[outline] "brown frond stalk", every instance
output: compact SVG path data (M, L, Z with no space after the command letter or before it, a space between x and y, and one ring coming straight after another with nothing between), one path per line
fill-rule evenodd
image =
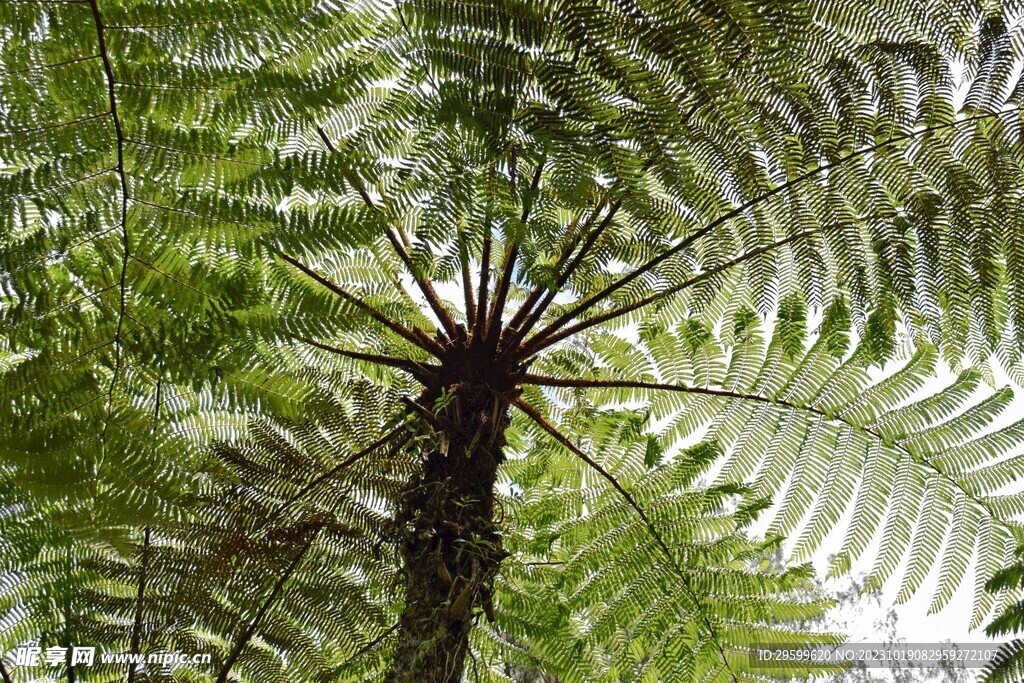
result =
M556 327L557 321L538 333L523 346L523 355L533 354L583 330L624 315L669 297L751 259L798 240L816 234L817 230L808 230L749 251L733 259L701 273L679 284L651 295L631 304L616 308L573 325L559 332Z
M523 210L520 219L524 224L528 219L534 203L536 201L537 193L546 161L545 159L541 159L536 168L527 197L524 199Z
M431 376L438 366L419 363L409 359L352 351L326 344L304 336L296 338L308 345L345 357L404 370L412 374L418 379Z
M457 337L456 323L443 305L432 283L415 265L410 255L406 250L393 229L389 228L387 232L387 236L394 249L412 276L431 309L435 314L447 334L452 338Z
M882 142L849 153L835 161L820 165L746 202L715 219L680 242L585 300L558 318L548 328L552 333L583 313L618 290L639 278L673 256L682 252L698 240L706 236L717 227L740 215L761 203L788 191L794 187L831 169L838 167L851 160L874 152L900 142L913 139L930 133L972 122L996 117L1019 111L1019 107L1010 110L968 117L953 122L930 127L909 133L892 137Z
M542 284L538 284L529 294L524 302L508 323L510 329L519 329L536 304L549 289ZM567 231L566 242L553 267L553 271L557 273L561 270L574 250L575 243L575 237L572 233L581 217L578 217ZM602 200L586 220L582 229L583 234L588 235L591 228L604 206L604 200ZM519 341L529 331L529 327L522 327L526 332L516 335Z
M511 282L516 260L519 252L519 245L513 242L506 251L499 281L488 316L487 327L487 338L486 343L489 348L496 347L502 323L502 316Z
M994 522L1002 524L983 499L969 490L959 481L934 462L911 450L898 441L894 442L878 431L858 424L841 416L833 415L812 406L802 406L784 399L772 398L761 395L671 383L663 383L632 380L596 380L561 378L527 373L523 378L524 383L542 386L564 388L630 388L674 392L750 401L811 415L818 419L827 421L865 434L892 448L899 450L938 475L947 479L969 499L987 512Z
M116 385L120 377L123 365L122 352L122 339L124 322L127 311L127 272L131 251L127 220L130 197L125 164L125 136L116 96L116 82L106 40L104 22L96 0L87 0L91 10L98 40L99 53L107 87L109 110L114 129L116 153L116 162L115 166L120 188L120 215L119 226L122 250L119 279L119 306L117 322L114 335L114 347L115 355L114 368L107 392L106 413L102 434L105 439L113 413L113 398ZM69 676L72 671L69 666Z
M703 608L699 597L693 589L687 576L657 529L644 510L630 493L618 482L617 478L606 470L573 443L531 406L518 397L513 403L554 439L606 479L634 510L643 522L654 540L679 577L688 595L695 605L697 613L703 622L718 650L724 667L728 670L734 683L738 681L729 664L714 627Z
M454 321L444 307L432 283L415 265L411 257L396 234L394 228L388 228L386 234L390 243L423 294L428 304L439 320L442 326L450 337L456 336L456 329ZM347 181L354 186L368 208L376 211L378 208L368 193L365 187L351 171L346 170L344 176ZM322 127L318 127L317 131L328 150L334 153L336 150Z
M635 380L597 380L564 378L528 373L521 379L525 384L562 388L627 388L644 389L696 394L725 398L749 400L813 413L819 416L828 417L825 412L812 408L803 408L781 399L772 399L755 394L747 394L733 391L690 386L681 384L650 382Z
M490 227L488 224L487 228L488 232L484 240L480 266L477 311L475 338L482 340L485 336L488 322L486 313L487 312L489 275L491 248L491 242Z
M397 622L378 636L359 649L340 666L336 669L341 669L351 663L377 646L389 636L397 631L401 624Z
M615 477L575 445L552 425L535 409L520 398L516 398L514 404L557 441L606 479L633 508L650 529L658 544L669 558L673 559L671 553L645 512L629 492L624 489Z
M522 328L517 333L514 342L518 343L532 330L561 289L568 281L605 230L610 224L621 205L623 199L619 198L610 208L608 213L597 229L589 233L577 254L556 280L554 287L548 290L542 301L530 314Z
M266 614L280 595L287 581L291 578L301 562L313 545L322 528L318 527L311 535L309 539L294 557L286 569L276 582L270 594L260 606L253 618L240 635L216 678L216 683L225 683L230 672L244 648L250 640Z
M470 264L467 245L466 245L464 232L460 229L457 236L460 262L460 267L464 300L464 304L468 329L473 330L476 325L476 312L475 297L471 281Z
M323 286L366 313L396 334L433 355L438 356L443 350L439 344L425 336L417 336L415 332L392 320L372 306L326 278L291 256L282 252L278 251L279 255L286 261Z
M377 209L375 204L362 183L350 172L346 169L343 173L343 177L355 188L367 206L372 209ZM332 153L338 152L335 147L326 134L322 126L318 126L317 131L326 148Z
M515 267L519 252L520 244L512 243L506 251L498 287L493 300L487 323L487 346L496 350L502 325L502 318ZM524 197L523 208L520 218L520 222L525 224L528 219L532 206L537 194L545 163L542 159L537 166L529 189Z
M151 527L146 527L144 535L140 571L136 600L136 605L129 651L134 655L139 655L143 628L143 609L148 578L149 560L151 537ZM127 676L127 683L134 683L137 666L137 662L132 662L129 666Z
M310 481L277 508L271 515L269 519L276 519L292 504L297 500L305 496L323 482L362 459L393 440L407 429L403 423L364 449L354 454L326 472ZM399 442L399 447L411 438L407 435Z

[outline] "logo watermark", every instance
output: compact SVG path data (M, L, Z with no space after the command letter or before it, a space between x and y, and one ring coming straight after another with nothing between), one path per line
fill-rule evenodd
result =
M96 664L119 664L144 666L150 664L168 668L176 666L210 664L213 657L208 653L156 652L146 654L125 652L107 652L99 651L96 647L75 645L70 647L23 647L15 649L9 657L15 667L53 667L65 665L90 667Z
M956 668L969 669L983 668L995 657L1000 647L1000 643L896 643L847 643L839 645L814 645L777 643L756 645L750 650L750 667L765 669L799 667L837 667L854 666L858 668L917 669L925 668L944 669Z

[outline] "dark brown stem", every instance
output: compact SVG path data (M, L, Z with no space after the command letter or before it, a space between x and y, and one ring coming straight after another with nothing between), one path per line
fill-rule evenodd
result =
M701 273L679 284L651 295L632 304L616 308L578 323L558 332L556 322L538 333L524 345L522 353L526 355L533 354L583 330L619 317L664 299L723 272L748 260L800 239L814 235L818 230L808 230L747 252L729 261Z
M289 263L323 286L366 313L399 336L428 352L436 356L443 352L442 347L428 338L426 342L411 330L392 320L367 303L313 270L293 257L279 251L280 256Z
M529 373L523 376L522 383L561 388L628 388L645 389L697 394L725 398L749 400L809 412L822 417L829 417L825 412L812 408L804 408L781 399L771 399L755 394L747 394L721 389L715 389L677 384L652 382L633 380L599 380L562 378Z
M486 226L487 234L484 239L481 261L479 279L476 330L474 336L477 339L482 340L485 336L488 322L486 313L487 309L489 277L491 246L490 226Z
M276 582L270 594L262 604L235 644L217 677L216 683L225 683L228 675L239 657L242 651L254 634L266 614L280 595L286 582L290 579L307 553L312 547L322 527L318 527L311 535L309 539L294 557L289 565Z
M529 217L534 201L535 203L540 182L545 164L545 160L543 158L536 168L528 195L524 198L523 209L520 219L521 223L526 223Z
M457 336L455 321L444 307L431 281L421 273L404 247L393 229L388 229L387 236L394 249L405 265L408 272L412 275L428 304L439 320L442 326L451 339Z
M657 256L592 296L581 302L550 325L549 328L553 333L567 322L577 317L618 290L650 271L669 258L682 252L698 240L704 237L717 227L742 214L762 202L770 199L796 186L852 159L869 154L894 144L930 133L975 121L996 117L1017 111L1020 107L997 113L977 115L949 123L926 128L912 133L891 137L884 141L849 153L833 162L825 163L750 200L720 216L684 239L678 244Z
M563 272L558 277L553 288L548 291L539 305L530 314L522 328L516 335L515 343L521 341L534 327L561 289L565 285L604 231L610 224L621 204L622 200L620 197L610 208L608 213L597 229L589 233L579 251Z
M419 363L408 359L388 356L351 351L323 343L303 336L296 338L304 343L341 356L353 359L405 370L419 379L432 374L437 370L437 366Z
M552 425L535 409L519 397L513 403L545 431L597 472L610 483L637 513L648 528L659 546L670 561L675 561L673 556L657 530L649 519L646 513L629 492L625 490L615 477L580 449Z
M148 570L151 536L151 528L147 527L144 533L144 541L143 545L134 619L130 647L130 652L134 655L138 655L140 651L143 626L143 611L148 575ZM137 666L137 662L133 661L129 665L127 676L127 683L134 683Z
M395 274L389 274L389 279L394 286L396 290L402 297L406 301L414 308L419 309L419 304L410 294Z
M377 208L375 204L362 183L346 168L343 172L343 176L357 191L366 205L373 210ZM317 131L326 148L334 154L337 150L326 134L322 126L318 126Z
M542 283L532 290L522 305L516 312L507 325L512 329L519 329L533 308L549 288ZM575 247L575 237L572 233L579 218L568 229L564 245L554 266L553 271L557 273L561 271ZM603 199L591 214L585 223L582 232L588 235L590 229L605 204ZM524 332L516 335L519 342L529 328L523 325Z
M532 407L519 397L513 403L553 438L606 479L634 510L646 526L648 531L679 577L686 592L695 605L696 611L707 630L718 651L724 668L728 670L733 683L739 683L731 668L715 628L706 614L699 598L682 568L657 529L644 510L630 493L620 484L616 478L574 444Z
M633 380L597 380L560 378L527 373L523 379L524 383L542 386L568 388L630 388L676 392L756 402L808 414L818 419L825 420L862 433L867 435L884 445L901 451L922 465L948 480L967 498L984 509L995 522L1005 527L1006 523L994 514L983 498L978 497L936 463L911 450L901 443L892 441L876 430L858 424L840 416L833 415L814 407L800 405L783 399L771 398L756 394L749 394L720 389L703 388L678 384L650 382Z
M109 110L98 113L86 115L79 118L51 123L37 126L13 129L8 129L0 133L0 138L5 138L20 134L25 134L72 126L102 118L110 115L110 111ZM91 0L83 0L83 5Z
M438 418L439 417L417 401L408 397L402 397L402 401L410 410L418 415L426 421L434 431L438 432L443 431L444 428Z
M487 346L493 349L497 348L502 322L502 317L508 294L518 253L519 245L513 243L506 253L500 281L489 316ZM543 159L535 170L532 182L524 201L520 222L525 224L529 217L532 205L538 190L544 167Z
M71 631L75 613L72 610L72 593L66 592L63 607L64 614L63 633L63 643L65 650L65 654L66 674L68 683L75 683L76 679L75 667L72 664L72 654L71 650L74 642ZM71 551L69 547L65 558L68 577L72 575L74 563L71 556Z
M292 504L297 500L305 496L323 482L367 456L391 441L406 429L404 423L364 449L347 458L323 474L313 479L278 507L271 515L270 519L276 519ZM410 437L407 434L401 443L407 442Z
M382 642L386 638L398 630L400 623L396 623L372 640L358 650L350 657L346 661L339 669L353 662L361 656L374 648Z
M101 57L100 53L86 56L69 59L59 62L46 64L24 68L5 71L0 71L0 77L6 77L14 74L34 72L71 64L97 59ZM103 28L110 28L108 25Z
M418 327L413 327L412 330L413 334L423 342L427 347L436 349L436 354L439 354L443 353L443 347L433 338L422 329Z
M465 235L460 231L458 235L459 245L458 243L460 260L462 284L467 325L468 330L474 330L476 323L476 313L475 298L471 280L470 265L468 251L465 241Z
M502 316L511 282L516 260L518 256L519 244L512 244L506 251L500 279L492 303L487 323L487 339L486 346L492 349L496 348L502 324Z
M154 406L155 419L159 420L160 416L162 387L162 377L158 377L156 385L155 398L155 408ZM161 362L161 372L163 365Z
M116 82L106 41L103 19L96 0L87 0L92 12L98 40L99 52L106 81L109 107L114 128L116 147L116 167L120 188L120 218L119 225L121 234L122 254L119 281L120 296L118 318L114 335L115 358L114 367L107 394L107 416L104 422L102 433L105 438L112 413L112 404L115 388L122 369L121 341L127 308L127 270L131 252L127 221L128 205L130 198L125 163L124 145L125 137L115 92Z
M430 307L438 318L450 338L455 336L455 323L443 306L432 283L416 267L411 257L397 237L393 228L388 228L387 236L394 249L419 287ZM344 176L357 190L367 207L373 210L378 208L359 179L351 171L345 170ZM321 126L317 131L328 150L334 153L336 149Z

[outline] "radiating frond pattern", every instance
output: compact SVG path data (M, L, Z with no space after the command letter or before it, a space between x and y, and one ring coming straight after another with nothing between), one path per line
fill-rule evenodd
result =
M655 463L697 433L720 444L727 452L715 477L716 483L747 482L754 497L777 501L767 532L790 538L792 559L808 561L838 524L845 526L844 538L832 562L832 572L844 572L880 538L868 583L879 586L903 566L898 600L910 599L931 571L937 571L938 583L930 609L941 610L963 578L973 557L983 568L998 568L1021 537L1019 493L1005 493L1006 487L1022 477L1019 452L1024 434L1020 420L996 426L1012 398L1011 389L989 390L976 370L965 371L942 391L922 395L921 390L934 376L937 351L927 345L883 374L872 370L878 351L871 335L853 343L848 306L841 298L826 308L818 332L807 339L807 310L799 299L790 299L781 306L770 336L765 334L757 315L748 308L738 309L728 333L717 334L698 320L688 319L672 327L657 322L641 328L637 344L626 344L618 335L591 336L587 348L552 356L527 382L554 388L571 405L581 401L593 411L608 405L634 405L642 425L659 425L646 448L646 461ZM973 620L983 624L993 607L991 596L979 591Z
M750 646L785 643L826 644L837 642L836 635L801 629L800 623L822 614L831 604L826 600L809 598L810 576L806 566L775 573L766 565L772 543L752 543L740 532L756 514L759 503L737 509L736 503L747 491L735 486L694 487L695 480L721 452L710 443L685 450L674 464L646 470L629 461L635 447L622 432L623 416L609 413L584 417L597 435L592 444L599 451L624 460L614 469L638 496L684 570L680 575L666 561L633 510L606 486L578 477L553 478L548 475L566 455L543 446L509 468L518 489L507 504L513 528L527 533L515 539L524 563L508 573L499 592L500 615L493 630L482 629L480 640L498 645L501 663L515 662L557 675L563 681L620 680L766 680L768 676L806 675L808 667L761 669L751 665Z
M878 532L873 581L898 580L905 600L937 566L936 611L976 565L976 624L1003 604L980 589L1020 540L1024 498L1005 489L1020 476L1020 423L998 426L1012 393L986 386L992 364L1024 378L1024 255L1019 3L791 0L714 2L526 0L476 2L309 0L0 0L0 505L10 561L1 574L2 645L94 639L128 650L199 649L213 653L212 681L424 679L511 678L513 665L573 680L746 680L742 649L760 638L829 639L789 627L823 606L800 600L806 570L769 571L763 544L743 538L764 501L795 562L807 561L837 527L844 534L835 572L864 556ZM946 390L925 396L922 382L942 363L960 375ZM427 624L408 595L421 588L437 603ZM551 608L531 616L523 595L545 595ZM623 560L618 572L602 567L604 552ZM89 680L116 679L118 671L95 668Z

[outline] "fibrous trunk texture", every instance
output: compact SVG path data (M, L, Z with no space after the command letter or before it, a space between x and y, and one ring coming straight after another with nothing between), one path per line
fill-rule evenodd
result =
M397 647L387 681L394 683L447 683L460 681L468 651L468 637L474 620L482 613L490 617L492 582L505 554L495 522L494 486L505 443L504 433L508 423L507 404L483 383L466 382L454 385L438 395L428 392L419 402L437 432L437 444L426 453L423 470L410 480L397 519L404 563L405 606L399 626Z

